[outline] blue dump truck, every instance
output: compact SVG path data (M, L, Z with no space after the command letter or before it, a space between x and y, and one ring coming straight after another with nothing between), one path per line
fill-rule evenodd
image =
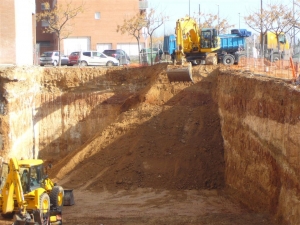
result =
M181 37L176 38L175 34L164 36L164 44L163 49L164 53L170 55L174 54L177 49L178 43L182 43L183 47L183 51L187 62L191 62L193 65L204 64L209 54L213 53L216 54L218 63L222 63L226 65L230 65L236 63L238 63L241 57L245 57L245 50L246 38L251 36L251 32L250 32L245 29L232 29L230 34L223 34L217 35L217 30L209 28L205 29L205 28L200 31L200 36L196 36L195 40L177 40L181 38ZM176 58L174 55L172 58Z
M219 35L221 48L217 50L218 58L218 62L228 65L235 63L239 63L238 62L241 57L245 57L245 52L246 38L251 36L251 32L250 32L245 29L232 29L230 34L223 34Z
M176 49L176 36L173 34L169 35L165 35L164 38L163 47L163 51L165 55L171 55Z

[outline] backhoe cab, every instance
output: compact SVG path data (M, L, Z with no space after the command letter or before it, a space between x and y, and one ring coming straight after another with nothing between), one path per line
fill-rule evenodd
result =
M62 187L55 184L49 179L44 170L43 161L39 159L19 160L12 158L7 165L5 162L2 166L1 177L1 182L0 186L1 190L0 199L0 208L1 212L4 217L14 214L14 225L24 224L25 225L31 224L40 225L62 224L62 207L64 204L64 191ZM69 202L74 202L74 200L69 200ZM74 196L69 194L68 196Z

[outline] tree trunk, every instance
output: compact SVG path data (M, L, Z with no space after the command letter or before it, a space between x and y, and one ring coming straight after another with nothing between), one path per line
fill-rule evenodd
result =
M59 58L58 65L60 68L61 64L61 59L60 46L60 41L61 41L60 37L60 33L58 33L57 37L58 35L58 46Z

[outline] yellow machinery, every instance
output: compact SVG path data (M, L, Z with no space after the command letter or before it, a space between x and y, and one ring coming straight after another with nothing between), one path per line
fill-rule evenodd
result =
M64 204L64 189L60 186L56 186L47 176L44 170L43 161L39 159L18 160L14 158L11 158L8 164L3 164L2 167L1 183L0 206L1 212L4 217L7 216L14 215L14 225L27 225L31 224L38 225L43 225L62 224L62 207Z
M285 51L289 50L290 46L285 34L284 33L280 33L277 38L276 34L272 32L268 31L265 35L264 40L264 44L266 52L265 53L265 57L270 59L272 61L277 61L283 58L283 55L281 54L285 54Z
M204 60L206 64L211 64L216 65L218 60L216 51L220 48L220 39L217 34L217 30L210 28L202 29L200 33L198 25L195 20L189 17L185 17L177 20L176 25L176 42L177 48L173 54L174 65L169 65L167 69L167 74L170 81L193 81L192 76L191 63L186 61L185 55L188 53L193 57L195 61L199 61Z

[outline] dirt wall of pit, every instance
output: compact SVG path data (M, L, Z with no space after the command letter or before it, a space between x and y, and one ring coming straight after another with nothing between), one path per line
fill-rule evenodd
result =
M203 151L221 165L225 172L215 171L210 174L215 179L210 179L207 175L187 170L192 178L193 184L186 182L179 188L210 188L227 186L239 196L240 201L257 211L269 212L275 216L281 224L300 224L299 177L299 130L300 96L297 88L287 82L223 69L219 72L219 67L197 67L193 69L196 84L169 84L166 78L165 65L157 65L153 67L137 68L114 68L110 69L100 68L12 68L0 70L0 119L1 123L0 130L0 155L5 162L9 157L42 158L52 163L74 154L79 154L78 163L82 163L90 152L80 155L86 144L96 145L88 149L104 149L113 143L114 139L126 133L131 127L123 125L129 118L125 118L117 129L108 129L123 113L133 111L130 118L146 118L154 111L161 114L168 111L168 121L159 126L159 118L156 113L151 124L152 127L172 126L170 130L176 131L177 139L172 142L172 148L165 146L165 155L160 155L162 168L164 159L179 143L183 146L177 151L197 148L185 164L196 168L199 163L197 152ZM171 157L170 162L176 161L175 178L180 173L183 178L176 183L181 183L185 178L183 164ZM146 112L141 109L134 111L143 102L157 106ZM211 135L197 137L198 130L213 127ZM180 120L182 113L187 113L190 117L198 114L203 120L188 119ZM166 140L174 137L165 132L158 132ZM209 115L202 114L206 106L212 109ZM218 120L211 120L210 115L217 112ZM121 151L109 159L113 163ZM202 183L196 181L197 176L203 176ZM123 153L133 156L134 149ZM92 141L101 138L101 146ZM153 141L148 143L154 147L160 146ZM136 148L143 148L144 144L139 144ZM128 170L130 166L116 170ZM216 147L218 154L211 153ZM95 166L95 161L86 166ZM212 124L219 123L219 129ZM68 170L77 169L75 165ZM223 157L223 161L214 157ZM149 185L153 184L153 180L149 180ZM204 148L202 143L209 143ZM159 153L151 152L152 156ZM138 130L133 135L139 135ZM185 144L192 142L190 146Z
M231 187L240 195L240 199L254 209L260 211L265 210L270 212L278 218L279 224L300 224L300 191L299 186L300 156L299 152L300 140L299 136L300 120L300 96L299 87L295 86L288 82L249 74L231 74L225 71L218 76L218 88L217 92L220 118L221 118L222 135L224 139L225 168L225 174L226 184ZM248 198L253 199L250 203Z
M61 69L49 68L13 68L0 70L1 80L0 92L1 128L0 148L2 149L1 156L5 161L14 156L28 158L42 158L49 161L60 159L83 145L89 138L93 137L96 132L100 132L112 122L123 111L127 111L128 101L135 97L137 90L144 87L143 82L149 78L144 73L143 69L122 70L121 67L112 69L92 68L65 68Z

